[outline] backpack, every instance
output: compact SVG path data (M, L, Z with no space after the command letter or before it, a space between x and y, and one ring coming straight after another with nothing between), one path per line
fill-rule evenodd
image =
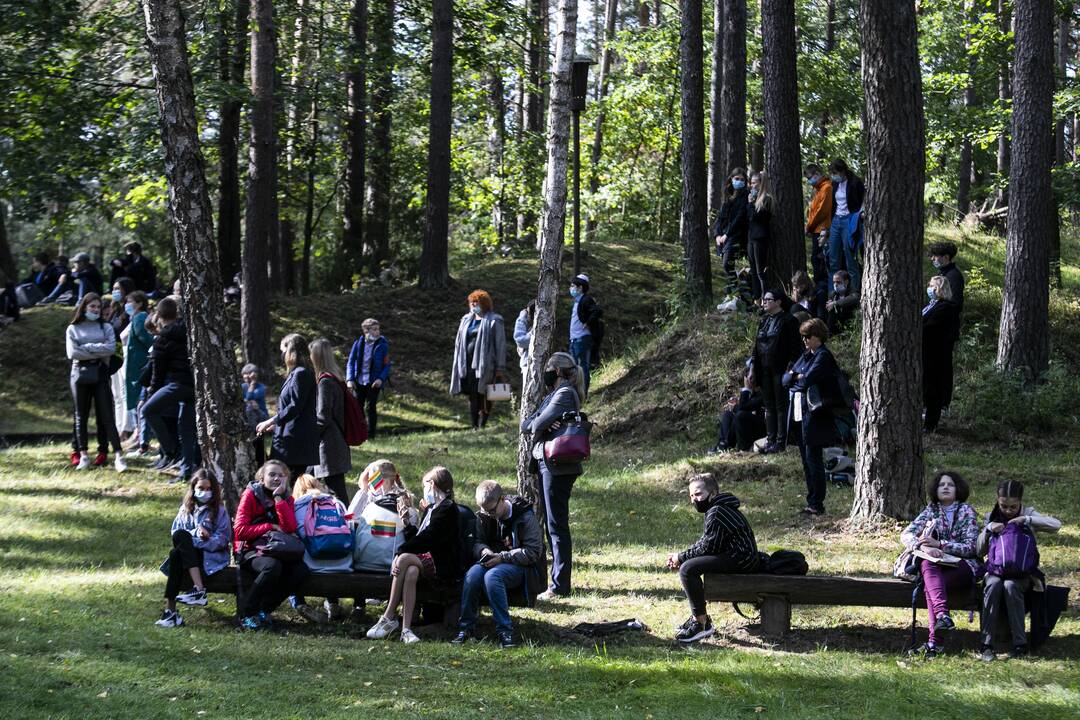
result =
M350 446L358 446L363 444L368 437L368 428L361 403L356 398L343 382L338 380L328 373L323 373L319 378L328 377L332 378L340 385L344 398L344 425L342 431L346 444Z
M787 550L778 550L767 557L768 561L766 565L767 571L772 574L783 575L806 575L808 572L808 564L803 553L797 551Z
M473 566L473 548L476 542L477 532L477 519L475 513L466 506L455 503L458 516L458 556L460 571L462 576Z
M1000 534L992 534L989 542L986 572L1004 578L1022 578L1034 572L1039 567L1039 553L1033 533L1018 525L1009 522Z
M354 543L353 534L336 500L331 495L323 495L311 500L305 520L303 541L308 554L314 559L339 559L352 555Z

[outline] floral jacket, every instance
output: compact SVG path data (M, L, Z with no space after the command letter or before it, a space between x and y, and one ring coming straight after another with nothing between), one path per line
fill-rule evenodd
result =
M978 517L973 507L966 503L957 503L953 524L949 525L944 511L938 503L932 502L904 530L901 535L901 542L909 550L915 549L925 534L928 527L932 527L931 535L941 543L944 552L964 559L971 569L973 574L978 577L981 569L976 550L980 527Z

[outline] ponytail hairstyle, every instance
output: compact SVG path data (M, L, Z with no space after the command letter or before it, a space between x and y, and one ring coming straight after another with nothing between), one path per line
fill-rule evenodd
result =
M571 355L565 352L556 352L550 357L545 365L545 371L556 371L556 388L560 379L569 381L580 395L584 393L584 372Z
M754 204L757 211L761 211L771 204L771 196L769 192L770 183L767 173L763 170L753 173L752 178L757 177L759 181L758 190Z
M450 470L445 467L441 466L436 466L429 470L423 477L422 482L426 482L430 481L437 489L453 501L454 495L453 485L454 483Z
M1004 480L998 484L996 492L996 498L1014 498L1021 501L1023 497L1024 486L1020 481L1014 480ZM998 501L995 498L995 503L990 515L990 522L1007 522L1000 508Z
M290 372L298 366L310 369L310 362L307 341L303 336L297 333L290 333L283 337L280 344L282 350L284 363L287 372Z

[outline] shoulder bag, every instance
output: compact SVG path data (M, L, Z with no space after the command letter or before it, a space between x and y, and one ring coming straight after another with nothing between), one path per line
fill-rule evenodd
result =
M272 530L263 536L256 548L258 554L278 559L284 562L298 562L302 560L306 548L298 536L282 531Z
M76 384L81 385L93 385L98 382L102 366L101 360L89 360L87 361L79 361L77 368L77 373Z
M556 465L581 463L589 459L591 450L590 439L591 430L593 425L583 412L565 412L560 420L561 425L559 429L555 431L543 445L543 455L546 462Z

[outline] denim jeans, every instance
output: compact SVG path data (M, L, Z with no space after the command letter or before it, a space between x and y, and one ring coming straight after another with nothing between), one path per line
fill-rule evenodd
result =
M485 594L492 611L497 632L512 632L512 625L509 611L508 590L521 586L525 580L526 568L504 562L490 569L478 564L473 565L465 575L461 601L459 628L471 631L476 622L481 591Z
M829 272L828 283L829 294L834 293L833 276L839 269L846 269L850 276L851 288L858 291L860 287L861 277L861 266L855 254L846 241L848 232L848 216L834 217L828 236L828 268Z
M549 588L559 595L568 595L571 591L572 545L569 522L569 501L577 475L554 475L543 460L539 460L538 466L542 481L544 503L547 510L547 532L552 555L551 582Z
M163 453L168 457L176 457L177 451L176 440L179 440L181 459L181 477L188 478L202 463L196 435L194 387L170 382L155 392L146 402L143 407L143 415L151 427L161 447ZM169 433L165 417L179 410L178 439Z
M581 368L584 374L585 390L587 396L590 382L590 357L593 339L591 335L587 335L570 341L570 353Z

